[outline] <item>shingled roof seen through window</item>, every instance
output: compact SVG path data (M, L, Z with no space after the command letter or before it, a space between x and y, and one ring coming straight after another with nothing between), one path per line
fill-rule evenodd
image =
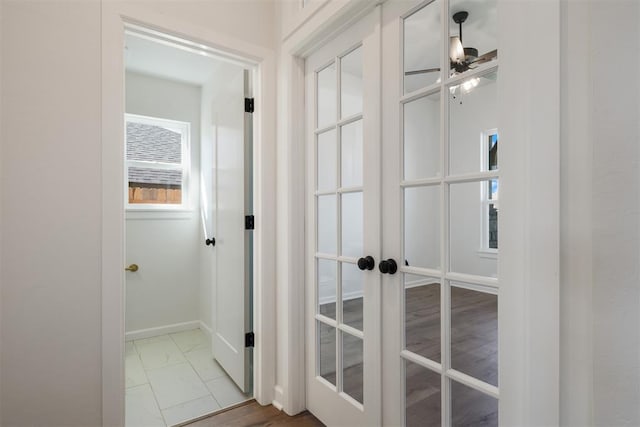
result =
M127 148L127 160L144 161L180 164L182 159L181 134L167 129L163 127L133 122L126 122ZM128 171L129 183L157 184L161 185L180 186L182 182L182 171L178 170L152 169L151 164L149 168L130 167Z

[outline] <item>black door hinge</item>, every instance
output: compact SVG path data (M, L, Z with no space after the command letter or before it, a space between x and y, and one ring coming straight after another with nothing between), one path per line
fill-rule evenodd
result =
M245 98L245 112L248 113L253 113L254 111L254 98Z
M245 334L245 348L254 347L254 345L255 337L253 332L250 332Z
M252 215L249 215L245 216L245 230L254 230L255 225L254 222L254 216Z

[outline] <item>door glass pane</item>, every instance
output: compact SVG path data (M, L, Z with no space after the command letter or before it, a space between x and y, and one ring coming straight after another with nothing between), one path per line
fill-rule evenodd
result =
M363 60L362 53L363 49L359 47L341 59L341 117L345 118L362 112L363 98L362 92L363 80Z
M495 239L493 246L498 246L497 235L498 219L497 202L498 180L491 180L457 184L451 184L450 189L450 253L451 271L497 278L497 249L490 247L491 238ZM492 181L496 181L493 186L494 196L490 194ZM489 197L496 197L490 200Z
M404 191L404 243L405 265L425 268L440 269L440 203L439 186L408 187Z
M405 424L409 427L437 427L441 426L441 375L412 362L405 360Z
M452 426L498 426L498 400L481 392L451 380L452 418Z
M363 140L362 119L341 127L341 187L353 187L362 185L363 161L362 163L363 153Z
M333 129L318 135L317 150L317 191L332 191L336 189L337 165L337 148L336 133L335 129Z
M318 336L319 344L317 348L319 353L317 358L318 362L319 375L335 386L336 384L336 328L319 321L316 321L318 328Z
M495 386L498 386L498 321L497 317L498 303L497 295L472 290L451 284L451 367L459 371Z
M321 314L334 319L336 318L336 307L337 285L336 262L334 261L322 259L318 259L318 276L317 280L318 286L318 294L319 314Z
M332 64L320 71L317 75L317 128L323 128L336 122L337 114L336 115L337 105L337 89L336 66L334 62Z
M441 31L441 2L437 0L430 3L404 20L404 93L408 93L435 83L440 80L441 60L441 46L442 42Z
M328 254L337 254L337 240L336 195L326 195L317 197L318 202L317 223L318 229L317 238L318 252Z
M449 89L451 99L449 104L450 120L449 134L450 146L449 152L450 160L450 174L452 175L490 170L489 161L491 154L487 140L491 134L496 132L498 119L497 102L497 73L492 73L481 77L473 77Z
M451 75L462 73L488 62L497 59L497 0L475 0L471 2L467 0L450 0L450 28L450 51ZM460 23L463 31L460 35Z
M363 272L359 270L355 264L347 263L342 263L342 294L343 316L343 323L362 331L363 329L363 302L364 298L363 277Z
M342 331L343 359L343 391L359 402L363 404L363 340Z
M364 253L362 247L363 243L363 236L362 232L363 226L363 201L362 192L342 194L342 256L359 257Z
M440 176L440 94L436 93L404 104L404 180L412 180Z
M440 363L441 354L440 347L441 343L440 322L440 284L438 280L429 277L405 274L405 349Z

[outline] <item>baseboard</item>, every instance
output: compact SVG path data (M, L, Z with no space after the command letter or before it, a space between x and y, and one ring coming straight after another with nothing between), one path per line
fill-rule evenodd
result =
M282 387L280 386L275 386L274 391L274 398L272 402L272 405L277 409L281 411L283 410L283 406L282 402L284 397L284 393Z
M201 321L188 321L190 322L185 322L161 326L152 328L136 330L125 333L125 341L129 341L147 338L167 334L185 331L193 329L197 329L201 327Z

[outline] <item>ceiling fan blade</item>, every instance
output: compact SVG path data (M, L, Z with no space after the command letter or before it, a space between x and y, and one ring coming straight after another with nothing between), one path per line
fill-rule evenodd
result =
M428 69L425 69L410 71L405 72L405 76L422 74L434 72L439 72L440 70L440 68L432 68Z
M497 57L497 49L486 53L478 57L470 63L476 64L480 64L491 61L492 60Z

